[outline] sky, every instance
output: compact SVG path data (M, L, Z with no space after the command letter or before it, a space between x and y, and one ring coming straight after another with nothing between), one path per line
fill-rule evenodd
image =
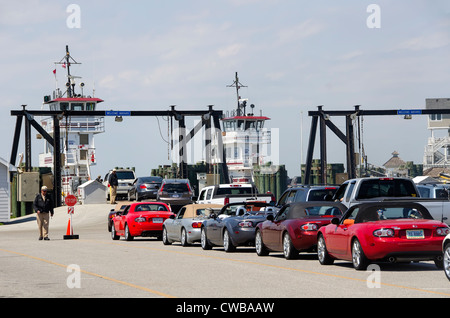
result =
M279 159L286 167L289 177L300 175L300 165L305 162L311 119L308 113L323 104L323 110L352 110L356 104L365 110L424 109L426 98L450 98L450 2L446 0L378 0L305 1L301 0L207 0L53 1L28 0L16 1L0 0L0 98L0 157L10 160L15 122L10 110L20 110L23 104L30 110L41 110L44 95L50 95L55 87L54 68L59 85L65 83L65 71L54 63L63 59L67 44L73 59L83 64L72 67L72 74L83 77L85 95L95 89L95 96L104 100L97 110L168 110L172 104L179 110L206 110L208 105L214 105L215 110L232 111L236 105L236 91L230 87L237 71L241 83L246 86L239 93L255 106L255 112L272 118L265 126L279 130ZM91 168L93 176L102 175L115 166L135 167L138 176L150 175L151 169L171 163L167 145L167 123L164 118L142 117L127 117L119 124L109 117L105 119L106 132L95 137L97 164ZM382 166L396 150L403 160L421 164L429 133L426 116L413 116L413 120L405 120L400 116L372 116L362 118L362 141L369 163ZM345 145L328 130L328 163L345 163ZM32 166L38 165L38 154L44 150L43 141L32 139ZM342 118L332 117L332 122L345 132L345 123ZM186 128L191 129L195 123L188 119ZM317 139L314 158L319 158ZM20 152L24 152L22 130Z

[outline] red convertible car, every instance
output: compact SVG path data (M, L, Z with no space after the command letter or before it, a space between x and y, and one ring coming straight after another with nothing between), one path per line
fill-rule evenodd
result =
M172 215L174 215L166 203L156 202L139 202L137 203L132 203L126 207L123 211L117 211L114 217L111 232L112 239L116 240L120 239L120 236L124 236L127 241L133 240L133 238L137 236L155 237L162 238L162 230L164 221Z
M337 259L352 261L355 269L360 270L365 270L370 262L383 261L393 262L416 261L428 261L433 260L438 268L443 268L442 243L450 228L446 224L439 221L433 220L428 210L423 206L417 203L397 201L395 202L376 202L360 204L351 207L340 220L336 218L332 220L330 224L319 229L318 238L318 260L323 265L330 265Z
M297 256L300 251L313 251L317 243L317 232L319 228L330 223L333 217L340 216L346 211L346 207L342 204L337 202L296 202L290 204L284 205L275 217L272 215L267 216L267 220L258 224L256 229L255 240L256 253L260 256L264 256L268 255L270 251L283 252L286 259L291 259Z

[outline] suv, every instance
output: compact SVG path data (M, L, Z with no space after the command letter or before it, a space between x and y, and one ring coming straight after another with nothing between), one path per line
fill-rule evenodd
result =
M134 170L130 169L116 169L116 173L118 180L117 197L128 197L128 191L130 187L129 183L132 183L136 178L136 176ZM109 176L112 171L111 169L105 176L104 179L103 184L109 188L109 181L108 183ZM108 190L106 195L108 202L110 193L108 188Z
M302 186L296 187L288 188L281 196L278 202L277 201L277 206L282 206L282 205L294 202L311 201L326 201L325 196L333 196L336 191L337 191L338 187L332 186Z
M427 198L432 198L447 199L449 198L450 186L447 184L428 184L424 185L418 184L416 186L419 191L420 197Z
M173 213L178 211L182 206L193 203L193 193L192 188L188 179L164 179L159 190L157 194L157 201L164 202L162 203L170 204Z

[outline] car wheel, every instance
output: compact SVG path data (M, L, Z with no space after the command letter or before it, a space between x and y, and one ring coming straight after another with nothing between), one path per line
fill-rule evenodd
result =
M140 200L139 196L137 192L135 192L135 198L136 202L139 202Z
M187 241L187 233L185 228L182 228L181 235L181 245L184 247L189 246L189 243Z
M256 252L258 256L265 256L269 255L269 251L267 249L264 245L261 231L258 230L256 233L255 238L255 246Z
M127 194L127 197L128 201L131 201L131 196L129 191Z
M212 248L212 247L208 241L205 229L203 227L201 230L201 243L202 249L207 250L213 249Z
M134 237L131 235L129 229L128 224L126 224L125 227L125 239L128 241L132 241Z
M294 259L298 254L299 253L295 248L292 243L290 236L288 232L284 232L286 233L283 236L283 252L286 259Z
M112 225L111 230L111 236L113 240L119 240L120 238L116 233L115 227L116 226Z
M443 268L446 275L449 281L450 281L450 243L447 243L444 248L443 259Z
M323 235L320 235L318 239L317 246L318 258L321 265L332 265L334 262L334 260L328 253Z
M358 239L354 238L352 245L352 259L353 265L356 270L365 270L367 267L369 262L364 253L360 243Z
M229 233L227 229L226 228L223 234L223 245L226 253L227 252L233 252L237 249L236 248L233 244L231 240L230 234Z
M163 227L162 236L162 241L164 245L171 245L172 243L168 238L167 231L165 227Z

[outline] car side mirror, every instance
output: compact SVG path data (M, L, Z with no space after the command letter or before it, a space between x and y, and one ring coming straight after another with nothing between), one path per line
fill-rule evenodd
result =
M324 196L324 201L332 201L332 195L330 194L328 194Z
M269 221L273 222L274 218L275 217L271 214L267 215L266 219Z
M214 213L211 213L210 216L211 219L216 219L217 217L218 216Z
M175 214L173 214L168 217L171 219L175 219Z
M331 223L331 224L338 225L340 223L340 219L335 217L336 218L332 218Z

